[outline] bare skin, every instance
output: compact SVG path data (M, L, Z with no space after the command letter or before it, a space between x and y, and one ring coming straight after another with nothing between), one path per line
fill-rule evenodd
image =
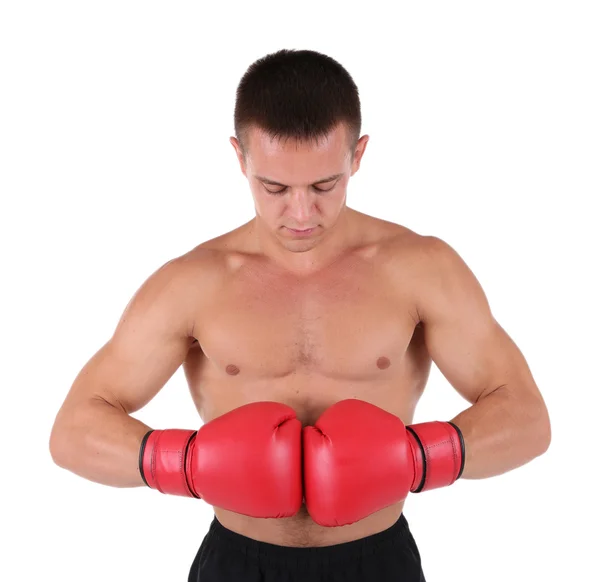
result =
M435 237L423 237L402 226L359 213L345 205L347 180L357 171L369 137L362 137L353 156L345 156L345 132L341 126L322 144L275 144L257 130L252 134L249 159L244 159L236 139L231 138L243 173L248 177L258 216L236 230L202 244L159 269L144 284L126 308L112 338L81 370L57 416L49 446L56 463L86 478L117 487L143 486L137 465L139 445L149 427L129 415L143 407L182 364L194 404L205 423L243 404L270 399L291 405L304 425L313 424L326 408L344 398L361 398L395 414L410 425L433 361L471 406L453 420L464 433L467 455L463 478L483 478L510 470L545 452L550 442L550 426L545 404L520 351L491 315L485 296L473 274L450 247ZM214 507L215 515L225 527L254 539L287 546L324 546L362 538L390 527L402 513L403 501L351 525L329 529L313 523L304 506L296 516L283 519L255 519ZM314 188L315 180L341 173L341 177L320 186L331 190L323 194ZM288 186L282 195L272 194L282 187L264 183L256 175ZM316 227L309 236L298 236L287 229Z

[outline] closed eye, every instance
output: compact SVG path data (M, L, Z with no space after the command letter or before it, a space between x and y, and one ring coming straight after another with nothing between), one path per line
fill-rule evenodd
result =
M313 190L317 192L322 193L328 192L334 189L335 185L335 184L331 187L326 189L315 187L317 186L312 186ZM276 191L270 190L269 189L265 187L266 191L272 194L281 194L285 193L288 189L288 187L285 187L281 189Z

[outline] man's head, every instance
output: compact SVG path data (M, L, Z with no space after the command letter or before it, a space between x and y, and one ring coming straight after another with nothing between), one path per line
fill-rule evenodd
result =
M329 57L315 52L283 50L258 60L250 66L238 86L234 120L236 137L230 140L235 149L243 173L248 178L255 204L258 227L274 236L288 250L298 252L310 250L324 234L334 228L345 209L347 181L358 169L369 136L359 138L361 119L358 91L351 77L341 65ZM310 233L302 235L291 230L313 228Z

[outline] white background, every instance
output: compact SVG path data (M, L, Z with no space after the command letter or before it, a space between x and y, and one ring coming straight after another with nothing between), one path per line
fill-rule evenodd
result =
M427 581L469 581L598 579L596 478L598 381L598 197L600 193L600 20L595 2L566 1L442 2L227 2L215 8L199 2L37 2L8 0L0 8L0 188L2 443L0 494L3 541L0 578L4 580L184 580L213 513L208 505L193 500L165 496L145 488L116 489L89 482L53 465L47 448L53 419L79 369L110 336L131 295L158 266L198 244L253 217L251 195L227 138L233 134L234 89L253 60L282 48L312 49L331 55L348 69L360 89L364 130L371 138L359 173L349 182L348 205L444 239L458 251L482 283L496 317L523 351L550 410L554 437L549 452L526 466L493 479L460 482L452 487L410 497L404 509L422 556ZM196 428L199 422L180 369L159 395L135 416L152 426ZM435 367L414 422L451 418L467 406Z

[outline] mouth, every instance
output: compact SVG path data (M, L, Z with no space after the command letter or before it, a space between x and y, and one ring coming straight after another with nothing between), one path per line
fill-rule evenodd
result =
M299 236L305 236L309 235L314 231L316 230L316 227L305 229L300 230L296 229L292 229L288 227L285 228L294 235Z

